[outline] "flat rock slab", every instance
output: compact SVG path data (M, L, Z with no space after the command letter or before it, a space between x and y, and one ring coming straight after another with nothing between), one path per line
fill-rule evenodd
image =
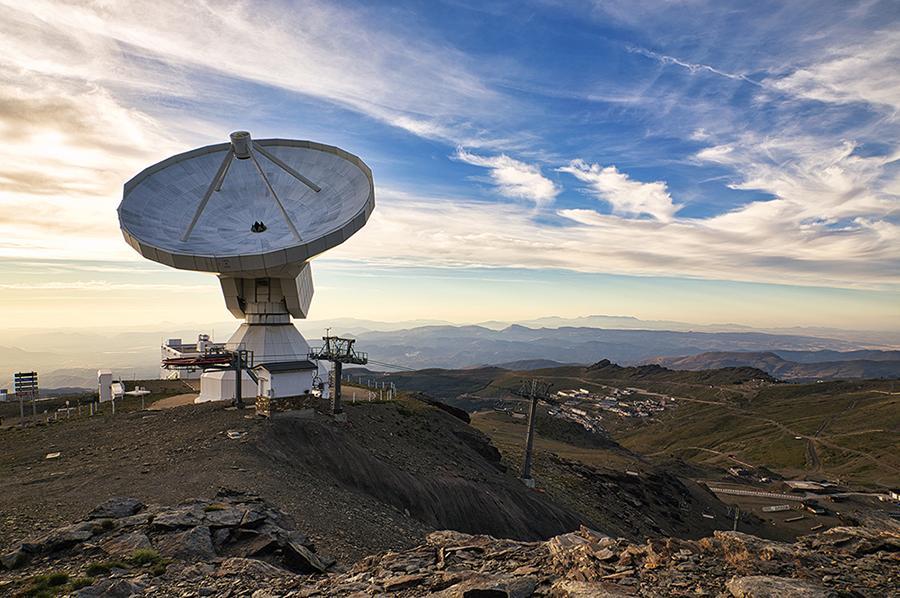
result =
M189 561L194 560L210 560L216 557L209 528L204 526L198 526L187 531L165 535L155 539L156 546L160 553L168 557Z
M226 577L230 576L251 577L258 579L263 579L273 577L289 576L291 573L285 570L263 561L252 559L235 557L227 559L221 563L215 574L216 577Z
M241 525L243 519L247 511L246 509L232 508L228 508L220 509L207 507L204 513L204 517L206 524L212 527L235 527Z
M145 506L142 502L136 499L128 497L114 497L99 505L90 512L87 517L89 519L94 519L111 518L116 519L130 516L136 514Z
M136 550L152 549L153 547L149 539L145 534L138 532L132 532L116 536L106 539L100 543L100 548L109 555L123 557L129 556Z
M621 598L635 596L634 592L612 583L579 581L567 579L560 579L551 587L550 594L551 598Z
M92 524L87 525L83 524L76 524L59 528L52 531L38 539L32 542L39 546L38 552L54 552L74 545L89 539L93 537L94 533Z
M139 595L143 592L144 585L136 580L116 579L109 579L100 581L93 585L81 589L74 595L78 598L129 598L133 596Z
M195 506L185 508L166 511L159 514L154 518L151 525L156 529L161 529L169 528L169 529L194 527L202 524L204 519L204 512L202 508Z
M537 583L534 577L516 577L501 575L474 574L469 578L442 591L433 594L434 598L470 598L480 596L494 596L506 598L527 598L533 595Z
M823 587L803 580L771 576L748 576L731 578L726 584L727 588L735 598L781 598L789 596L793 598L826 598L833 595Z

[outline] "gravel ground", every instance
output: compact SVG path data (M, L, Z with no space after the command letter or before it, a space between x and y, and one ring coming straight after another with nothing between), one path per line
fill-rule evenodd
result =
M221 488L260 494L286 513L322 551L346 563L369 554L417 545L430 530L448 528L525 539L544 538L576 528L583 519L523 486L499 464L499 455L481 433L440 410L412 401L400 403L371 403L348 406L349 421L341 425L318 413L267 420L217 404L191 405L163 410L76 418L24 429L7 429L0 433L0 514L0 545L7 546L23 538L84 516L92 507L113 496L128 495L148 503L173 504L197 496L212 496ZM47 459L46 454L59 452L59 457Z
M221 487L263 494L282 507L317 544L336 557L350 560L391 547L415 545L430 528L370 498L305 469L289 467L284 461L273 468L250 439L264 433L271 422L214 403L157 411L75 419L32 428L4 430L0 438L0 478L4 489L0 497L0 544L5 546L34 533L83 516L95 505L114 495L130 495L146 502L172 504L196 496L212 495ZM229 429L245 434L241 439L228 438ZM45 459L47 453L60 452L59 458Z

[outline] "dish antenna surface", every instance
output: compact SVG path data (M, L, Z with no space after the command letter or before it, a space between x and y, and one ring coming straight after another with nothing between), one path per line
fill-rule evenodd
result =
M306 318L313 293L309 259L347 240L366 223L375 205L373 173L361 159L339 148L309 141L281 139L254 140L245 130L232 133L230 142L203 147L168 158L143 170L124 185L124 196L117 213L125 240L145 258L179 269L218 273L227 308L234 316L245 320L226 345L227 349L252 351L255 364L305 361L310 348L290 318ZM233 372L210 372L202 375L200 401L233 398ZM248 376L242 383L243 395L256 396L256 386Z

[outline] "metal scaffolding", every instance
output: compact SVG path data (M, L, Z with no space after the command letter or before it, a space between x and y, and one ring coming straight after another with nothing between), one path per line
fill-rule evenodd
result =
M195 357L170 358L162 360L162 367L170 370L200 368L204 370L234 370L235 376L235 396L232 403L239 409L243 409L244 405L242 397L242 376L245 371L254 382L258 382L257 377L253 370L253 352L245 350L230 351L216 348Z

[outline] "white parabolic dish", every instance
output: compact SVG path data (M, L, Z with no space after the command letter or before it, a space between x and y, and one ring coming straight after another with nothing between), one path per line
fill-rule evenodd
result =
M252 141L253 148L269 153L320 188L316 191L271 160L255 151L251 159L236 158L230 161L219 189L213 190L187 239L185 234L232 147L232 143L212 145L176 155L145 169L125 184L124 197L118 209L120 224L126 241L145 258L176 268L243 276L296 274L308 259L342 243L365 224L374 207L374 187L371 171L359 158L338 148L314 142L282 139L265 139ZM264 232L254 232L250 229L256 221L267 226Z

